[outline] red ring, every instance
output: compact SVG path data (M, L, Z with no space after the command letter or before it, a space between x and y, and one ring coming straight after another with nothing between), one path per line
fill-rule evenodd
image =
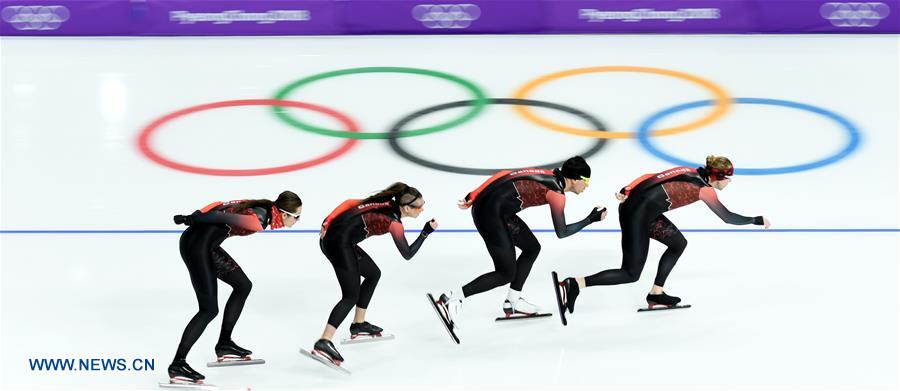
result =
M353 139L347 139L338 149L323 156L307 161L284 166L254 169L220 169L192 166L176 162L166 158L155 152L150 146L149 140L153 132L166 123L180 117L200 111L218 108L240 106L271 106L301 108L321 113L332 117L343 123L349 132L359 132L360 130L356 123L346 116L328 108L307 103L286 100L270 99L246 99L215 102L190 107L170 113L155 120L144 128L141 132L138 139L138 147L143 155L160 165L181 171L198 174L222 176L252 176L282 173L298 170L315 166L334 159L350 151L359 140Z

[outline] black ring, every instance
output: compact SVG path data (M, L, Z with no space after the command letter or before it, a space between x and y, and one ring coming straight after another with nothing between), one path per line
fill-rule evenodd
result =
M550 169L559 167L565 162L563 161L537 166L510 168L472 168L453 166L432 162L413 155L401 147L398 140L402 130L406 124L422 116L447 109L469 106L474 104L476 100L467 100L443 104L423 109L404 117L390 128L388 142L393 151L405 159L419 165L441 171L470 175L492 175L501 170L525 168L541 168ZM607 131L605 125L598 119L583 111L570 107L548 102L524 99L515 99L507 98L497 99L491 98L486 100L488 104L522 105L548 108L570 113L587 121L598 131ZM606 145L607 139L597 138L595 145L578 155L587 158L597 153Z

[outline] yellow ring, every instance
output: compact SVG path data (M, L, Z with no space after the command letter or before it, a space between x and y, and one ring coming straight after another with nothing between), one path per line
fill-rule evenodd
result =
M537 87L548 82L566 77L584 74L607 72L629 72L648 73L667 76L685 80L698 85L710 91L715 98L713 108L709 115L692 122L680 126L655 130L650 135L661 136L682 133L702 127L722 117L729 110L731 103L731 98L725 90L716 84L702 78L681 72L658 68L631 66L600 66L596 67L580 68L557 72L540 77L529 82L519 89L513 96L517 99L528 99L527 96ZM622 131L597 132L593 130L570 127L552 122L536 115L527 105L515 106L515 110L527 120L552 130L564 133L587 137L600 138L631 138L636 137L636 132Z

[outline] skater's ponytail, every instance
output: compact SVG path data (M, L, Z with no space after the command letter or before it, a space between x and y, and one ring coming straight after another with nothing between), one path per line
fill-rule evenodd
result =
M361 203L386 202L391 202L395 205L400 206L412 204L416 200L422 197L421 193L415 188L409 186L401 182L396 182L383 190L364 199Z

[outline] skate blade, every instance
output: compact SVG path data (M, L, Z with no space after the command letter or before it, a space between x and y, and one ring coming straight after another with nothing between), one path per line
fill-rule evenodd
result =
M435 300L432 294L426 292L426 296L428 300L442 324L445 328L451 338L456 344L461 344L459 339L453 330L453 325L448 322L448 321L441 312L440 308L438 307L437 300Z
M553 315L550 313L545 313L527 314L515 313L517 314L506 315L503 317L497 317L494 322L499 322L517 320L524 320L550 317Z
M690 304L685 305L679 305L671 306L657 305L649 306L646 308L639 308L636 312L649 312L656 311L671 310L678 309L691 308Z
M331 361L323 358L319 356L304 349L300 349L300 353L330 368L347 375L353 374L348 370L331 362Z
M395 339L395 336L391 334L383 334L380 336L359 336L355 338L346 338L341 341L341 344L357 344L362 343L383 341Z
M561 289L560 284L558 279L558 275L554 270L551 275L554 286L554 290L556 297L557 306L560 316L560 320L565 327L567 324L567 319L565 314L566 310L562 302L562 298L560 290Z
M238 358L236 359L225 359L221 361L215 361L207 363L207 367L219 367L232 366L253 365L257 365L266 363L264 359L244 359Z
M167 382L159 382L159 388L181 389L198 390L217 390L220 388L212 384L202 383L188 383L174 382L171 381Z

